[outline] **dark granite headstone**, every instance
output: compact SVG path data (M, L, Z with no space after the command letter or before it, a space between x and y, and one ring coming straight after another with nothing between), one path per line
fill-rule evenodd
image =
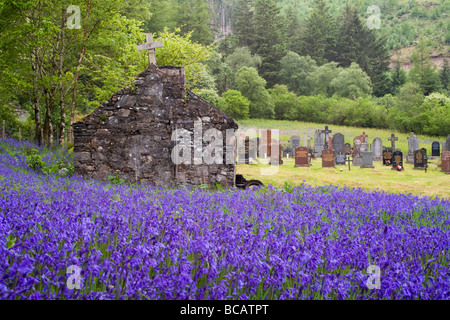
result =
M392 148L385 148L383 151L383 165L390 166L392 163L392 159L393 155Z
M297 147L295 150L295 167L307 167L311 165L310 162L310 158L308 152L308 148L306 147Z
M440 155L440 143L438 141L434 141L432 144L432 157L439 157Z
M322 152L322 167L335 167L335 154L334 150L330 149L324 149Z
M344 147L345 149L345 154L347 155L351 155L351 144L349 143L345 143Z
M345 153L345 146L344 139L344 135L340 133L336 133L333 137L332 142L333 149L337 155L338 154Z
M414 169L417 170L424 170L427 166L427 160L426 149L422 148L422 149L414 151Z
M403 153L399 150L395 150L392 156L392 170L398 170L398 168L397 166L403 167ZM402 169L403 171L403 168Z

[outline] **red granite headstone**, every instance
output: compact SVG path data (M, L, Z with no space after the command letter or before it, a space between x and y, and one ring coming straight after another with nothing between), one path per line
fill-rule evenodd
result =
M295 150L295 167L307 167L311 165L309 160L308 149L307 147L297 147Z
M266 157L271 157L271 145L272 141L271 134L271 130L269 129L267 130L261 130L261 142L262 152L262 156L263 158L265 153L268 156Z
M447 173L445 174L450 174L450 151L446 151L441 154L441 171Z
M322 167L335 167L335 154L334 150L330 149L324 149L322 152Z

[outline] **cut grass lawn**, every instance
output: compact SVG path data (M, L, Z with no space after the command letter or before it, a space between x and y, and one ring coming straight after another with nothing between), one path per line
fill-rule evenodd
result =
M435 160L431 162L426 173L422 170L414 170L412 164L405 164L405 170L400 172L385 166L380 162L374 162L375 169L363 169L354 165L349 172L348 166L336 166L336 168L322 168L321 159L312 159L312 167L294 167L294 159L283 159L283 165L279 166L277 174L271 175L262 175L261 169L269 166L263 164L251 165L237 165L237 174L241 174L248 180L255 179L260 180L265 184L281 187L286 183L292 185L299 185L303 183L315 186L321 186L329 184L340 186L344 186L360 188L368 190L382 190L394 193L410 193L414 195L423 195L442 198L450 198L450 175L441 172Z
M304 183L315 186L330 184L334 185L363 188L369 190L382 190L395 193L410 193L414 195L424 195L433 197L450 198L450 175L443 174L438 166L440 159L429 160L429 168L426 173L422 170L413 170L413 164L406 164L406 158L408 151L408 134L401 133L396 131L379 129L349 127L328 125L333 134L339 132L345 135L345 142L353 143L353 138L365 131L371 144L375 137L381 138L384 146L390 147L391 143L387 139L393 132L399 139L396 143L396 148L402 149L404 156L405 170L401 172L393 170L389 167L383 166L381 162L374 162L375 169L364 169L352 166L350 172L347 165L334 168L322 168L321 159L312 160L312 167L294 167L294 159L283 159L284 163L275 175L261 175L261 169L267 166L261 164L255 165L237 165L237 173L243 175L247 180L254 179L260 180L265 184L270 184L276 186L282 186L286 183L293 185L298 185ZM239 121L239 128L244 130L253 129L280 129L280 138L283 142L287 142L291 135L297 134L301 137L306 134L313 137L315 129L324 129L326 124L322 124L293 121L269 120L250 119ZM419 148L425 148L429 157L431 153L431 143L436 140L442 142L446 137L432 137L419 135Z

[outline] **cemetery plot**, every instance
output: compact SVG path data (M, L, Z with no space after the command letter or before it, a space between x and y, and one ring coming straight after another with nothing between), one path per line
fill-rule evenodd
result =
M447 174L450 174L450 151L446 151L442 153L441 158L441 171Z
M432 144L432 157L440 157L440 143L438 141L434 141Z
M392 152L392 148L385 148L383 151L383 165L388 166L390 166L392 163L393 154Z
M365 151L363 152L362 153L362 161L361 168L375 168L373 164L373 152Z
M295 150L295 167L308 167L311 165L311 161L308 152L308 148L306 147L297 147Z
M419 149L421 150L416 150L414 153L414 168L412 169L419 170L425 170L427 167L427 159L426 150L424 149Z
M335 167L335 154L334 150L328 149L324 149L322 152L322 167Z
M403 163L403 153L399 150L398 150L394 152L392 156L392 170L396 170L400 171L404 170Z

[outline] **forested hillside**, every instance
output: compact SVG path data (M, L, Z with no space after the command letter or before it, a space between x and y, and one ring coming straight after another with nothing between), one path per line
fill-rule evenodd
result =
M450 0L444 0L416 1L409 0L358 0L349 2L357 8L358 12L362 17L367 18L373 13L368 12L369 7L375 5L380 8L381 30L388 38L387 42L390 49L399 49L413 44L419 37L424 36L432 37L436 45L450 44L450 22L449 18L450 8ZM229 26L235 22L236 12L232 9L237 7L239 0L209 0L216 22L220 27L225 26L225 28L220 28L218 33L219 37L230 32ZM279 3L281 9L284 14L289 14L290 11L294 11L300 22L304 21L308 17L312 11L314 6L314 0L280 0ZM339 16L348 0L326 0L325 2L329 9L331 15L335 18Z
M144 32L152 32L154 41L164 40L164 47L156 50L158 65L185 66L188 87L236 119L255 118L296 120L366 127L388 128L432 135L447 135L450 131L450 67L448 62L450 39L450 1L417 1L273 0L132 0L125 1L87 0L75 5L66 1L0 0L0 120L5 120L7 134L18 137L19 132L32 132L36 140L51 144L71 141L71 124L94 109L123 86L132 86L135 76L148 66L147 52L137 52L136 45L146 42ZM74 7L79 9L78 27L74 27L76 12Z

